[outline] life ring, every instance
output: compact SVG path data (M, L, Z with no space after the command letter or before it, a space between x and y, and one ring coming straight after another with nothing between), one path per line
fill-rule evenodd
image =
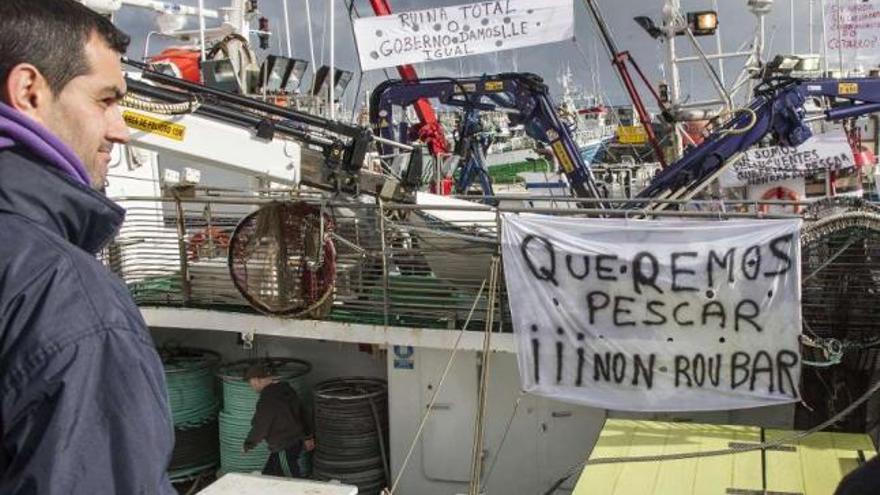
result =
M763 200L786 200L795 202L800 201L800 197L796 192L789 188L778 186L769 189L763 193L760 199ZM760 204L758 208L760 212L765 214L769 212L770 204ZM795 214L801 213L802 207L800 204L793 205Z
M191 235L187 244L187 253L189 261L198 261L202 256L207 254L207 257L224 256L229 247L230 237L226 231L217 227L208 228L200 230ZM216 254L216 251L222 251L222 254ZM206 253L209 249L211 251Z

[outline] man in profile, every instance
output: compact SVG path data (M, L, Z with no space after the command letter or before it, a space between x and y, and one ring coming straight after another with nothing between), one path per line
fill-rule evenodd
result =
M174 441L162 367L146 327L124 284L96 260L95 254L114 237L125 215L123 210L94 189L103 187L113 144L125 144L129 138L117 104L127 90L119 61L130 40L107 20L72 0L0 0L0 285L0 494L174 494L165 472Z
M302 477L298 461L303 450L312 451L315 446L310 418L295 390L287 383L280 381L264 364L255 364L246 371L244 377L259 396L252 422L252 427L242 447L242 451L246 453L265 440L271 453L261 473L268 475L287 477Z

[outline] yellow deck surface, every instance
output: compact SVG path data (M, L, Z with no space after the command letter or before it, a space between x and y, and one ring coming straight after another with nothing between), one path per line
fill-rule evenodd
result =
M866 434L819 433L781 450L756 451L732 455L657 462L594 465L584 468L572 495L761 495L830 495L844 475L875 454L874 445ZM790 431L766 430L756 427L609 419L606 423L590 459L647 455L656 455L725 449L732 443L761 443L762 435L768 440L791 435Z

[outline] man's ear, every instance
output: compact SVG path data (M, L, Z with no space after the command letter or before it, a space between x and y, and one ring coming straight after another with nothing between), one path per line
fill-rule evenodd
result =
M3 94L3 99L8 105L42 123L41 117L48 103L48 99L52 98L52 92L45 78L34 65L22 62L11 69L2 88Z

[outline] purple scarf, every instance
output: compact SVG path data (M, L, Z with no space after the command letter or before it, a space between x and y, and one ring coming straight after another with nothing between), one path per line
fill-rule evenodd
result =
M86 186L90 186L90 178L84 166L80 160L69 147L47 129L26 115L0 101L0 150L21 146L39 159L62 171L74 180Z

